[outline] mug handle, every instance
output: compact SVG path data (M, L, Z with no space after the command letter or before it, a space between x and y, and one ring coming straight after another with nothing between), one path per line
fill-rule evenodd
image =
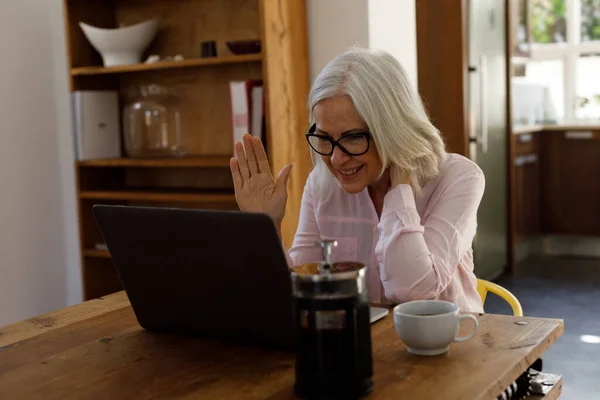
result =
M462 342L466 341L470 339L475 335L477 331L479 326L477 318L471 314L461 314L457 317L459 317L459 326L462 321L463 320L467 319L471 319L474 323L474 327L473 331L469 334L465 336L461 337L456 337L452 340L455 342Z

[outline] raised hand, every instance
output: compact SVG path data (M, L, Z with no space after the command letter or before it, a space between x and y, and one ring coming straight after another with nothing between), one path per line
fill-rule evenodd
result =
M235 157L231 158L230 165L234 184L236 201L241 211L267 213L273 220L278 228L284 216L287 199L287 183L291 169L291 165L287 165L280 171L276 181L271 172L265 150L260 139L246 134L243 138L243 144L239 140L235 145Z

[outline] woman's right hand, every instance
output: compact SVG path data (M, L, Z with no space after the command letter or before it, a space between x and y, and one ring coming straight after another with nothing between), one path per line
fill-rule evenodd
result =
M265 213L272 218L278 229L284 216L287 199L287 182L290 175L291 165L287 165L280 171L276 181L271 172L265 150L259 138L244 134L243 143L239 141L235 144L235 157L231 158L230 165L234 184L236 200L240 211Z

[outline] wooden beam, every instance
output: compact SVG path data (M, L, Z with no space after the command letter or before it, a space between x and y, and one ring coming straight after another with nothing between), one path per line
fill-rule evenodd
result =
M263 60L264 76L269 78L265 81L267 105L266 115L267 133L267 144L272 171L275 177L286 164L293 164L288 189L288 200L286 214L282 227L282 238L287 249L291 246L298 222L301 199L306 179L311 168L309 149L303 134L308 128L308 117L307 100L309 89L309 72L306 9L305 0L261 0L260 6L263 43Z

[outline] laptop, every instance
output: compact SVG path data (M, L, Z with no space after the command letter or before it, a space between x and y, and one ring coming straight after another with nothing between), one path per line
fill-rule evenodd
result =
M102 205L94 205L93 213L139 324L145 329L151 331L198 336L292 350L294 346L295 330L293 318L292 287L284 251L272 220L266 214L208 210ZM382 318L389 312L384 308L371 308L371 323Z

